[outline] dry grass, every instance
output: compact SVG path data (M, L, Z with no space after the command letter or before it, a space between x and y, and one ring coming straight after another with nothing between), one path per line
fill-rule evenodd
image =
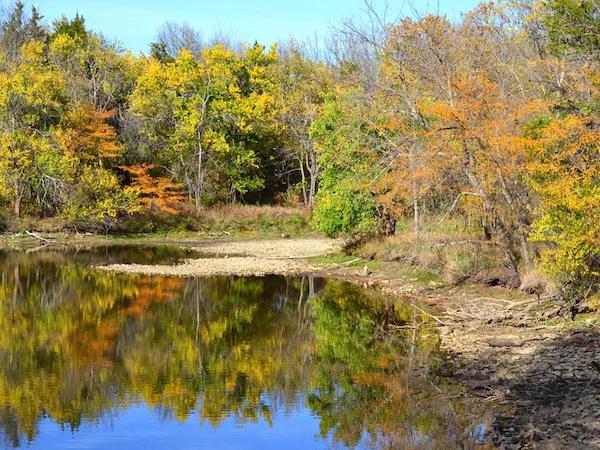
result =
M387 261L394 261L418 266L442 274L449 283L456 284L476 277L481 274L503 266L503 257L491 243L484 241L483 237L479 231L469 228L459 219L453 219L438 225L435 221L424 225L417 238L409 224L399 224L395 235L368 242L356 252L362 257Z
M287 218L297 216L310 216L310 211L306 209L282 206L268 206L246 205L227 205L205 210L201 213L202 217L209 221L215 222L225 217L235 220L254 221L264 217L279 218Z
M524 292L532 294L545 295L551 296L557 293L559 289L558 285L543 273L535 269L525 272L521 277L521 283L519 289Z
M227 205L202 211L199 218L206 230L213 232L221 232L241 234L287 234L291 235L306 234L310 233L310 209L279 206L231 205Z
M121 217L106 229L113 234L135 234L187 232L199 232L244 235L270 235L274 236L283 234L296 235L310 234L310 209L278 206L229 205L205 209L199 212L190 207L178 215L156 214L137 214ZM24 217L17 219L9 215L0 220L0 231L19 232L26 230L33 230L41 232L82 231L105 233L101 223L94 226L71 223L59 217L48 218Z

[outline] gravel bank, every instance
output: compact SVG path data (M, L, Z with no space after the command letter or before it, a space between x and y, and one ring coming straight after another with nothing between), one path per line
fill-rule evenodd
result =
M211 256L197 259L188 259L177 265L116 264L98 267L99 269L108 271L154 275L183 276L206 276L221 275L262 276L270 274L281 275L293 275L318 271L319 267L307 261L308 258L330 254L339 249L339 243L334 240L318 238L305 238L303 239L285 239L240 241L213 243L191 246L195 250Z

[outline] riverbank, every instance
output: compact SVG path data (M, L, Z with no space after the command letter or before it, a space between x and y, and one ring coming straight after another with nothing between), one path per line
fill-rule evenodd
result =
M506 414L495 421L491 437L496 445L505 448L595 448L600 446L600 334L592 320L564 321L552 317L555 308L533 296L501 287L462 286L449 288L437 274L399 263L374 261L353 257L338 256L341 245L338 241L312 237L287 239L237 240L233 239L205 240L187 236L167 238L116 239L93 236L83 236L67 239L57 236L41 236L46 242L33 235L18 244L27 246L88 245L168 243L198 250L202 256L171 265L122 264L99 267L104 270L132 273L184 276L281 274L288 275L311 274L348 280L365 286L379 289L388 294L427 303L433 307L432 317L439 323L443 347L453 358L456 376L467 388L467 394L486 402L503 405Z

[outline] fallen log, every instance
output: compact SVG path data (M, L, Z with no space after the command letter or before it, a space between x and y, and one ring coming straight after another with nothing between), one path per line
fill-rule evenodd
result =
M30 231L25 229L25 233L30 236L35 238L41 241L47 245L52 244L59 244L60 242L54 239L48 238L46 238L35 232Z

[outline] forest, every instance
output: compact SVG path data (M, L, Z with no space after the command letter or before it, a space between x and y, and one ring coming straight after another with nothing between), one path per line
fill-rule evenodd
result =
M237 42L223 35L206 40L191 25L166 23L158 32L147 54L136 54L88 28L82 15L47 23L42 12L19 3L4 11L0 26L0 178L1 228L9 231L34 230L51 222L57 228L86 232L129 233L154 231L159 226L197 230L205 212L226 205L279 205L306 210L312 227L320 233L362 241L402 235L408 249L403 258L412 264L426 264L419 248L439 249L442 244L424 245L431 233L452 229L457 242L447 238L442 245L467 244L471 255L485 255L522 279L548 276L579 302L595 294L600 284L600 5L597 0L505 0L483 3L454 23L443 16L419 14L392 20L367 2L365 16L341 23L321 42L284 41L270 46ZM470 264L463 253L453 261L458 265Z

